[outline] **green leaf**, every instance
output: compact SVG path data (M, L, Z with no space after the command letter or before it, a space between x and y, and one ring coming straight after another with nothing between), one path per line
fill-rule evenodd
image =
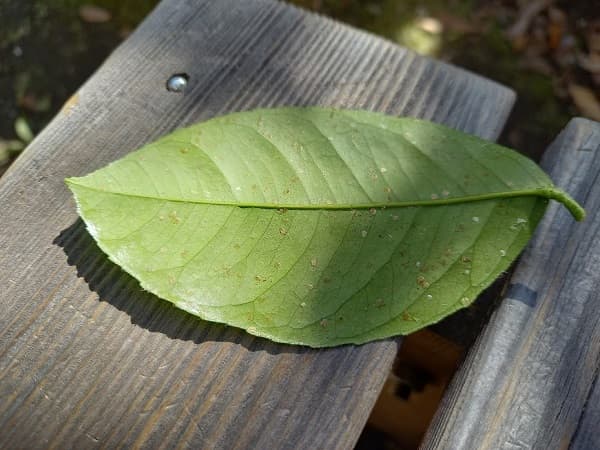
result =
M19 117L15 120L14 127L15 133L23 142L28 143L32 141L34 137L33 133L27 121L24 117Z
M67 179L88 229L108 257L139 280L143 288L204 319L230 324L276 341L320 347L368 341L412 332L470 304L511 262L526 245L550 198L563 202L578 220L585 215L579 204L557 188L533 162L511 150L437 124L410 118L397 118L371 112L308 108L284 108L231 114L179 130L87 176Z

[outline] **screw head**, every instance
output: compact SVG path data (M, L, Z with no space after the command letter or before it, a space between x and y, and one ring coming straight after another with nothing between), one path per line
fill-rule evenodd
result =
M188 81L188 76L185 74L174 74L168 79L166 84L167 90L173 92L180 93L184 91L187 85Z

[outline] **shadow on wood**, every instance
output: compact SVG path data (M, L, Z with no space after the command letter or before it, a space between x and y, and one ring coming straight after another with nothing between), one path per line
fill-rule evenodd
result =
M131 323L152 332L162 333L172 339L188 340L196 344L208 341L215 342L230 342L244 346L249 351L266 351L271 354L292 353L305 353L309 348L298 346L276 344L268 340L249 335L241 330L221 324L204 321L178 308L141 288L138 281L107 258L87 231L83 222L79 219L69 227L63 230L53 243L61 247L67 256L67 263L77 268L77 275L85 280L91 291L96 292L99 300L106 302L130 316Z

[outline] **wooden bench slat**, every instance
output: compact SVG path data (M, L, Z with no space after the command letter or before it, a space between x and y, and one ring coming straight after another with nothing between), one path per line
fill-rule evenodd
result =
M596 376L593 382L593 388L585 402L579 423L569 447L570 450L587 450L600 448L600 437L598 428L600 423L600 377L597 370Z
M515 96L506 88L456 68L415 55L388 42L278 2L266 0L164 1L97 71L0 180L0 424L0 447L14 447L173 446L216 448L350 448L355 443L382 386L395 355L400 339L324 350L278 345L227 327L201 322L140 289L138 283L109 262L85 231L62 178L85 174L176 128L226 112L267 106L311 104L372 109L429 118L492 139L499 134ZM167 79L176 72L189 74L189 86L182 95L165 89Z
M556 182L585 206L588 216L584 222L576 223L561 205L551 204L532 241L522 256L513 276L505 298L474 346L451 385L423 444L423 448L466 448L489 449L512 448L566 448L573 439L573 448L600 448L598 429L600 406L598 387L591 393L600 368L600 185L600 124L584 119L573 119L544 155L542 165Z

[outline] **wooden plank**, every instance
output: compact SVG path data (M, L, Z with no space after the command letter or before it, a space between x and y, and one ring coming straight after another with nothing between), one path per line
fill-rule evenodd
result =
M570 446L569 447L570 450L587 450L600 448L600 435L599 431L600 417L600 378L597 371L594 384L590 394L586 400L578 426Z
M524 253L511 279L505 298L454 379L421 448L475 448L479 449L550 448L567 448L578 429L575 448L600 448L598 435L599 397L598 388L592 394L592 386L597 380L600 367L600 185L600 124L584 119L573 119L544 155L542 166L549 172L555 183L574 195L586 208L588 215L584 223L576 223L565 209L557 204L551 204L532 241Z
M396 352L399 339L323 350L273 344L230 328L201 322L142 291L136 282L107 261L77 219L74 204L62 181L64 177L85 174L176 128L226 112L264 106L313 104L370 109L426 117L492 139L498 135L515 97L511 90L447 65L419 57L388 42L271 0L164 1L81 89L0 180L0 287L0 448L124 446L218 448L350 448L354 444L381 389ZM164 84L173 73L186 73L190 80L184 94L169 92Z

